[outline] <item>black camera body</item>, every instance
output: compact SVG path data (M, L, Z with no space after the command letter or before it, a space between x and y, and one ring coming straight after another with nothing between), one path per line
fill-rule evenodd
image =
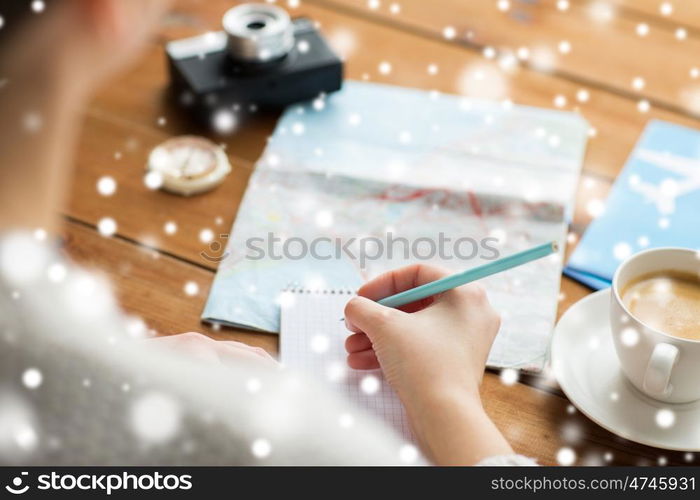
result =
M174 95L180 104L190 109L201 119L211 125L213 115L223 109L239 114L254 112L258 109L277 109L296 102L304 101L339 90L342 86L343 66L341 59L334 53L310 19L306 18L287 19L286 33L257 37L255 32L270 19L243 18L244 37L235 38L227 28L227 13L224 17L225 30L167 43L166 51ZM228 12L248 6L268 9L272 6L245 4ZM240 21L240 13L235 20Z

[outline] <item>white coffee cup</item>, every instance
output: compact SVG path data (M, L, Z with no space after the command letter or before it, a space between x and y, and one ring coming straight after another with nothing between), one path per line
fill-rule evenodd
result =
M671 403L684 403L700 399L700 341L675 337L648 326L637 319L626 309L621 297L621 291L632 279L651 273L667 270L672 270L696 274L700 272L700 256L696 250L668 247L646 250L631 256L619 266L613 278L612 286L610 316L611 328L615 347L623 372L635 387L652 398Z

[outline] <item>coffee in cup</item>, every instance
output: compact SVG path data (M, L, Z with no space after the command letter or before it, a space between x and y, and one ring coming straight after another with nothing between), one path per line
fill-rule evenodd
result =
M668 269L639 276L624 285L621 291L621 298L628 311L638 320L650 327L672 336L694 340L700 340L700 275Z
M665 402L684 403L700 399L700 325L700 253L692 249L666 247L646 250L631 256L619 266L613 277L611 299L610 318L613 340L622 371L634 386L648 396Z

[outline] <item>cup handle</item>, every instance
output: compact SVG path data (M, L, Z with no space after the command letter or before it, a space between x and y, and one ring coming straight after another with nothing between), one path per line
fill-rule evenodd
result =
M665 343L660 343L655 346L647 366L644 377L643 384L644 390L655 395L665 395L669 392L671 388L669 383L673 367L678 359L679 351L675 346Z

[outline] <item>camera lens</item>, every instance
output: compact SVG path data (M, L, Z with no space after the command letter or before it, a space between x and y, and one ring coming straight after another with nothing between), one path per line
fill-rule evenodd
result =
M242 4L227 11L222 18L223 27L228 36L228 49L231 57L240 61L254 63L262 63L283 57L292 49L294 42L293 28L288 13L283 9L273 5L263 4Z

